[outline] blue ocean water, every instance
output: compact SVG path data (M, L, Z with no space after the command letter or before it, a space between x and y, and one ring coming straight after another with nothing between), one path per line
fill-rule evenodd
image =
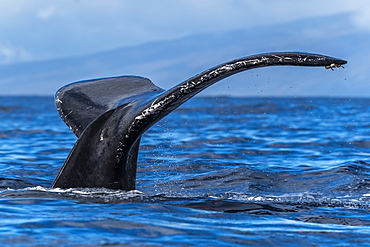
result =
M98 246L102 245L173 246L238 246L242 245L257 246L370 246L370 99L328 98L263 98L199 97L191 100L151 128L142 139L138 170L137 190L128 192L104 189L50 189L52 183L74 143L77 139L59 117L52 97L0 97L0 244L23 246L79 245Z

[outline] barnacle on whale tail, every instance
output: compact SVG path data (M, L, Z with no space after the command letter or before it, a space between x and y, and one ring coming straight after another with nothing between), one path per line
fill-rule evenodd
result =
M334 71L335 68L344 68L344 66L339 64L332 63L332 64L325 66L326 69L330 69Z

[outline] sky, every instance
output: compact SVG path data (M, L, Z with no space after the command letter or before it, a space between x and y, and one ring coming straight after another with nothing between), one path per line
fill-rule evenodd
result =
M1 13L0 18L0 65L31 61L68 57L104 51L127 46L134 46L154 41L169 40L197 34L223 32L241 29L248 29L261 26L267 26L301 20L307 18L328 16L338 14L346 14L350 16L350 20L355 28L362 32L370 32L370 0L313 0L309 1L271 0L160 0L153 1L141 0L106 0L102 1L90 0L0 0Z

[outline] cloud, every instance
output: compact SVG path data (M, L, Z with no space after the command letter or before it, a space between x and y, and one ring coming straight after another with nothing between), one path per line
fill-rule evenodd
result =
M38 10L37 15L40 19L42 19L46 20L53 16L55 12L55 7L53 6L49 6L45 8L40 8L42 9Z
M4 50L0 62L17 62L29 59L42 59L78 55L125 46L131 46L157 40L172 39L195 34L221 32L240 29L247 29L260 26L266 26L301 20L307 18L346 13L352 16L353 24L357 27L370 31L370 2L366 0L349 1L345 0L330 0L326 1L316 0L302 2L286 0L277 1L269 0L264 1L252 0L176 0L159 0L155 1L137 0L107 0L103 1L85 0L66 0L62 1L36 0L2 0L0 4L1 13L0 18L0 44L7 44L11 47L17 47L29 56L11 55ZM331 25L331 23L324 23L324 25Z
M370 31L370 2L367 1L367 2L360 6L359 7L356 12L353 16L353 20L357 27L363 28L364 29L368 31Z
M0 59L1 63L0 64L12 63L14 61L28 61L32 60L32 56L24 49L20 47L14 47L9 45L1 44L0 45Z

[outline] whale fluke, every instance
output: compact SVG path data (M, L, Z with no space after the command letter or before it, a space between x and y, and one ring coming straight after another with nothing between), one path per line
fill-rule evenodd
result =
M247 70L262 67L283 65L324 67L332 69L348 63L344 60L316 54L293 52L280 52L263 54L246 57L228 62L207 70L179 84L168 90L164 90L154 85L149 79L133 76L124 76L76 82L65 86L58 90L55 98L57 108L61 117L76 135L78 139L60 171L52 186L61 188L84 187L102 187L114 189L131 190L135 189L137 161L140 139L144 132L161 119L185 102L209 86L231 75Z

